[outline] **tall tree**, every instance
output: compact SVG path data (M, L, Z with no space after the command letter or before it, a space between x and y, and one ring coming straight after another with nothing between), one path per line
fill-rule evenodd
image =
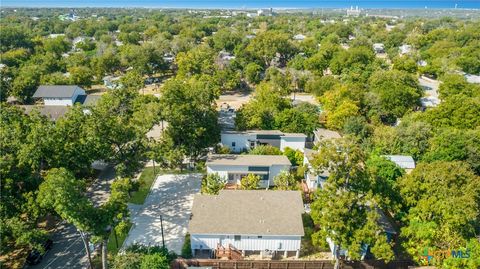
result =
M409 209L404 220L406 224L402 229L401 236L406 239L403 244L406 249L414 258L418 260L418 254L426 247L434 248L443 250L448 249L457 249L464 246L470 239L475 237L479 230L480 209L478 197L480 197L480 177L474 174L467 164L460 162L452 162L439 161L431 163L421 163L409 174L400 179L400 191ZM442 265L443 260L434 260L435 265Z
M339 250L344 249L348 250L349 259L360 260L361 250L367 244L370 248L372 253L379 259L390 261L394 255L383 228L378 222L379 216L377 209L378 203L377 198L372 195L372 185L365 169L365 158L364 154L357 144L349 137L333 141L325 141L320 145L318 154L314 156L312 163L313 168L318 172L329 172L329 176L324 187L316 193L316 199L312 205L312 217L316 225L320 227L319 231L314 234L314 244L325 245L326 239L330 240L337 246L335 255L337 269L339 265Z

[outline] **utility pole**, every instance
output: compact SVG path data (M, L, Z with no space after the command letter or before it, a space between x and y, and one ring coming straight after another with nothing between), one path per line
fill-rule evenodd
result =
M164 234L163 225L163 219L162 215L160 215L161 227L162 243L163 248L165 248Z

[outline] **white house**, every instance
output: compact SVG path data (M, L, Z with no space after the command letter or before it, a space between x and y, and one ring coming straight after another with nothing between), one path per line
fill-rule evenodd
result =
M411 45L403 44L403 45L399 47L400 53L400 55L404 55L410 53L412 49L412 46Z
M45 106L72 106L76 101L78 96L86 95L84 90L78 86L74 85L41 85L36 91L33 96L33 98L39 98L43 100Z
M408 173L410 173L415 167L415 162L412 156L400 155L384 155L381 157L383 157L393 162Z
M305 147L306 135L299 133L286 133L276 130L251 130L249 131L226 131L221 133L221 143L233 152L237 152L247 151L259 145L266 145L266 144L277 147L283 151L287 147L295 150L299 150L303 151Z
M298 257L301 246L301 238L304 234L302 219L302 213L304 212L302 199L300 191L274 191L256 190L250 191L246 190L242 191L223 190L217 195L207 195L195 194L193 202L192 213L188 229L190 236L192 253L196 256L206 252L212 256L220 257L230 251L245 256L256 254L262 257L269 256Z
M293 40L300 41L301 41L305 40L306 36L302 34L298 34L293 36Z
M206 162L207 174L211 174L218 173L222 178L226 179L228 184L239 184L241 179L249 174L261 175L260 188L266 188L274 185L274 177L284 171L289 171L291 164L287 157L282 155L240 155L220 154L218 155L209 155Z
M374 52L378 54L382 53L385 53L385 48L383 43L374 43L373 46L373 50L376 51Z
M312 161L314 156L317 152L317 151L309 149L305 149L304 154L304 160L303 164L307 167L307 171L305 175L305 182L307 185L309 190L315 190L323 187L329 175L328 171L327 171L320 173L316 173L313 169L311 162Z

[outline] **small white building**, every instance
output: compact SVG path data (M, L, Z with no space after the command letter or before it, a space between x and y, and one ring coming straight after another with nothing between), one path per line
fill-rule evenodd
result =
M464 76L468 83L471 83L480 84L480 75L466 74Z
M303 207L301 192L297 191L272 191L256 190L250 191L246 190L242 191L223 190L217 195L204 195L198 194L194 196L191 218L188 229L190 236L192 253L195 257L206 253L211 257L215 256L220 259L224 253L235 252L242 256L259 255L264 258L281 256L286 257L294 256L298 258L301 246L301 238L304 234L302 219Z
M374 43L373 45L373 49L377 54L381 54L385 53L385 48L383 43Z
M84 90L78 86L74 85L41 85L36 91L33 96L33 98L39 98L43 100L45 106L72 106L76 101L78 96L86 95Z
M247 151L259 145L270 145L279 148L282 152L287 147L295 150L299 150L303 151L305 147L306 135L301 133L284 133L278 130L251 130L249 131L226 131L221 133L221 143L232 151L238 153L238 152Z
M411 52L412 48L412 46L411 45L403 44L403 45L399 47L400 52L400 56L401 55L409 54Z
M410 173L415 167L415 162L412 156L400 155L384 155L381 157L383 157L393 162L398 166L403 169L408 173Z
M218 175L226 180L228 184L236 185L240 183L241 179L249 174L259 175L261 179L259 186L261 188L267 188L274 185L274 178L283 171L289 171L291 167L291 163L287 157L282 155L241 155L219 154L212 155L209 155L206 162L207 174L213 174L217 173Z
M306 36L302 34L298 34L294 36L293 35L293 40L300 41L301 41L305 40Z

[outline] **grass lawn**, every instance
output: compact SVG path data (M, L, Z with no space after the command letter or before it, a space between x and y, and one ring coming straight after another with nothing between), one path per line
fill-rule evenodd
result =
M114 232L112 231L109 237L108 243L107 246L108 253L113 254L117 254L117 253L122 245L128 234L128 232L123 234L119 234L117 233L118 244L118 248L117 246ZM127 231L129 231L131 227L131 223L128 227Z
M137 204L143 204L147 195L149 194L150 188L153 183L155 179L155 177L153 167L145 167L139 179L139 189L133 193L129 200L130 203ZM158 173L158 168L157 170L157 175Z

